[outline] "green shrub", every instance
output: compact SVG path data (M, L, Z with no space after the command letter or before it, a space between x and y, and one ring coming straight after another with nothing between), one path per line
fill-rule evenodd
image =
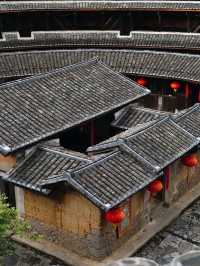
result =
M7 202L6 203L6 198L5 196L0 194L0 256L4 255L8 253L12 250L12 246L10 240L10 236L15 232L17 217L17 213L15 208L11 208Z
M27 231L31 229L30 225L26 222L20 219L18 216L17 210L13 207L10 207L5 196L5 195L0 194L0 256L2 256L13 252L13 246L11 240L11 236L14 234L22 235L23 234Z
M18 235L22 237L28 237L29 239L36 240L40 240L44 237L43 236L34 231L33 231L31 226L28 222L23 220L19 218L16 208L12 207L7 203L7 199L4 195L0 194L0 266L1 264L1 257L6 255L11 254L14 252L14 248L13 241L11 241L11 238L13 234Z

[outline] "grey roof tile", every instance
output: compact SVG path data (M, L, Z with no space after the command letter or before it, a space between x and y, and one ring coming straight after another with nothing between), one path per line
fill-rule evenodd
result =
M200 139L200 104L198 103L196 104L190 108L178 113L174 115L174 119L177 124L192 134L196 137Z
M162 174L162 169L186 153L199 143L199 140L174 122L169 116L156 121L151 121L128 130L103 142L89 148L100 153L99 157L97 156L90 160L89 157L77 157L55 147L39 147L20 165L14 170L10 174L5 180L12 182L18 185L33 189L45 193L50 193L52 185L60 182L64 182L77 190L104 211L106 211L116 206L129 197L144 188L155 179ZM106 155L105 151L110 151Z
M54 48L76 47L74 48L80 47L85 48L89 47L104 48L124 48L130 49L136 48L161 49L192 50L199 50L200 44L200 33L169 32L143 31L131 31L129 35L127 36L120 35L120 31L94 31L96 30L88 31L81 31L78 30L74 31L35 31L31 32L31 36L25 38L20 36L19 32L2 32L2 38L0 38L0 50L4 51L9 50L19 50L41 48Z
M126 107L125 107L120 116L116 120L112 122L112 126L122 129L128 129L136 126L140 124L146 123L154 120L158 120L167 116L169 116L170 113L151 109L142 107L135 107L134 105L130 105Z
M91 160L81 157L79 157L68 152L61 148L51 148L43 146L35 148L37 149L30 153L24 161L7 175L3 177L4 180L11 182L17 185L37 191L42 192L47 194L51 192L51 190L47 189L41 187L42 181L49 179L56 179L56 183L62 180L63 174L66 170L76 168L89 163Z
M189 54L166 52L160 52L145 50L141 51L137 50L97 49L76 49L72 50L68 49L69 50L58 50L36 51L18 52L0 53L0 78L32 75L38 73L43 73L54 69L60 67L89 60L97 56L102 62L111 67L115 71L123 73L165 78L185 80L195 82L200 82L200 56L195 54Z
M120 134L117 140L109 140L105 143L100 143L97 145L89 147L88 150L91 153L101 153L99 152L115 149L116 147L125 146L129 151L133 153L135 157L152 167L156 170L162 169L174 161L182 156L194 147L198 145L199 140L177 124L171 119L168 117L157 121L153 121L142 125L138 128L136 127L130 134L128 129L126 135L122 135Z
M198 140L187 132L178 126L171 120L168 118L165 120L163 120L156 123L149 129L134 135L136 136L130 137L127 141L127 145L135 152L141 156L149 162L154 166L158 166L162 169L183 155L188 151L198 144Z
M124 151L119 150L112 153L107 156L96 161L84 167L84 166L79 169L73 170L65 174L66 182L76 189L88 198L95 204L100 208L105 211L109 210L122 202L135 193L142 189L150 183L160 175L163 173L154 173L151 168L149 168L141 162L137 160L130 154Z
M30 78L13 82L0 86L0 147L0 152L5 154L34 143L41 140L89 120L121 107L145 95L150 93L150 91L138 85L125 77L114 72L104 65L96 60L94 60L84 63L82 63Z
M166 0L155 1L143 0L134 0L126 1L128 0L116 1L105 0L95 1L91 0L73 1L62 0L60 1L51 1L53 0L47 1L48 0L40 1L42 0L37 1L31 0L33 1L27 0L23 1L17 0L19 1L0 1L0 8L1 12L22 11L47 10L92 10L96 11L97 9L102 10L150 10L154 11L158 10L163 11L199 11L200 7L199 1L192 1L188 0L186 1L178 0L174 1Z

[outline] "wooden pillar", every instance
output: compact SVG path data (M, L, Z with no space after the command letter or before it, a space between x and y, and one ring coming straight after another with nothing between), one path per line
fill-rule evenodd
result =
M96 132L95 121L91 121L90 132L91 139L90 143L91 145L95 145L96 143Z
M187 99L189 96L190 91L189 90L189 85L190 84L186 83L185 88L185 93L184 94Z
M15 186L15 195L16 207L18 211L19 217L23 218L25 214L24 203L24 192L23 188L21 188L17 186Z
M162 21L160 12L158 10L157 15L159 27L160 31L162 29L161 25Z
M198 97L197 101L200 102L200 87L199 89L198 93Z
M133 31L134 27L133 18L132 12L130 11L128 12L129 22L129 34L130 36L130 32Z
M102 10L101 14L100 25L101 30L104 30L105 28L105 14Z
M190 16L189 12L186 12L186 19L187 17L186 22L186 26L187 32L191 32L190 27Z

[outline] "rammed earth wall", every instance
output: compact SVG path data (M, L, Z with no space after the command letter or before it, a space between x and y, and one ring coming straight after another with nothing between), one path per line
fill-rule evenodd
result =
M24 202L25 218L29 219L36 229L37 231L46 236L49 240L57 243L78 253L83 256L93 257L97 259L100 259L110 254L126 240L132 235L143 227L149 220L148 212L144 208L144 191L138 193L121 206L124 208L129 207L130 216L128 219L128 223L125 227L113 225L105 221L100 210L96 207L88 200L75 191L67 191L66 194L54 197L47 197L37 193L28 190L24 190Z
M182 164L181 159L179 159L170 166L170 183L169 190L171 201L175 201L179 198L198 183L199 183L200 179L200 165L198 164L197 166L193 167L188 167ZM199 151L195 153L197 157L199 162L200 162L200 151Z
M101 259L111 254L116 249L122 245L127 239L140 230L153 219L156 219L157 212L159 216L159 209L164 201L162 198L156 200L150 197L149 193L144 189L134 195L125 202L120 205L127 214L124 222L117 226L109 223L105 221L103 214L100 210L88 200L75 191L69 190L64 193L60 193L53 197L47 197L29 190L24 190L24 205L25 217L30 220L38 232L42 233L46 238L66 248L78 253L83 256L90 257L97 259ZM169 197L168 203L174 202L199 182L200 170L200 166L190 168L183 165L180 159L170 165L170 178L169 187L167 192ZM200 160L200 152L197 153Z

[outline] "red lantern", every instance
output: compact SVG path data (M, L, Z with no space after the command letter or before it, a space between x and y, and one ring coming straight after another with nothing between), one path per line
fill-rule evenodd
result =
M115 209L109 210L109 211L105 213L105 219L109 222L115 224L121 223L124 219L125 218L125 214L123 210L121 208L117 208Z
M179 88L180 90L181 85L178 81L174 81L170 83L170 87L172 90L176 92Z
M189 167L193 167L198 165L198 160L195 154L190 154L190 155L183 157L182 160L181 160L184 165Z
M144 86L148 85L147 84L147 80L143 78L138 78L136 81L139 85Z
M163 185L161 181L160 180L156 180L154 181L149 185L148 190L152 193L158 193L162 191L163 189Z

